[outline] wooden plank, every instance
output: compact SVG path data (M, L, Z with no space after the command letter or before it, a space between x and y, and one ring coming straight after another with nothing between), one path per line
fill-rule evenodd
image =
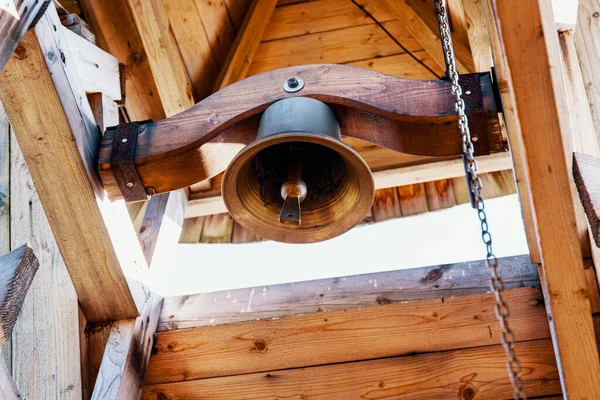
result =
M96 36L100 47L118 59L119 63L124 64L125 80L125 106L131 120L142 120L149 119L158 120L163 119L165 115L158 92L150 67L147 55L127 3L123 0L81 0L81 6L85 16Z
M200 0L195 0L195 2L198 12L201 17L205 32L212 50L212 53L218 68L222 69L225 64L230 49L235 38L235 33L224 1Z
M235 31L239 30L246 12L250 4L250 0L225 0L225 4L230 18Z
M0 103L0 253L3 254L10 251L11 246L10 231L10 127L9 122L1 102ZM11 342L10 342L0 348L0 352L9 370L12 370L12 365Z
M576 52L576 46L572 30L558 33L559 41L567 86L567 101L572 129L573 135L572 139L574 151L581 152L594 156L600 156L600 151L598 137L595 132L593 118L590 104L587 99L586 90L579 59ZM589 237L592 244L590 247L591 256L597 266L600 266L600 248L593 246L594 241L592 231L588 229ZM582 208L578 203L575 207L581 212ZM582 252L585 248L582 245Z
M479 0L458 0L462 7L464 15L464 23L467 33L469 45L473 59L475 70L481 72L486 71L490 71L492 66L492 57L490 45L490 39L487 31L485 15L485 10L483 6L483 2Z
M382 57L378 57L370 59L347 63L347 65L355 66L370 69L390 75L397 76L402 78L411 79L431 80L439 78L438 76L415 60L410 54L402 54ZM428 67L433 61L427 52L423 50L414 52L411 54Z
M0 257L0 345L5 344L10 338L15 323L26 296L28 290L39 267L39 263L32 249L28 244L25 244Z
M22 398L19 393L15 383L5 363L0 360L0 394L3 400L18 400Z
M65 28L80 37L94 45L96 44L96 38L94 34L85 26L79 24L75 24L75 25L66 26Z
M418 184L408 185L398 187L398 191L401 211L403 216L408 216L423 213L429 211L426 197L425 186L422 182Z
M102 399L130 399L139 398L139 394L146 370L147 361L150 356L151 344L163 298L154 293L149 296L142 315L136 319L123 320L113 323L104 353L91 399L95 400Z
M346 63L379 57L401 54L405 52L380 28L375 24L360 26L266 42L260 44L247 74L249 76L276 69L290 66L320 63ZM395 20L382 23L409 51L423 50L419 44L399 21Z
M427 200L428 210L433 211L452 207L457 205L451 180L446 179L444 180L431 181L425 183L425 191Z
M0 103L0 253L3 254L10 251L10 164L10 127L9 122L1 102Z
M84 391L84 398L88 399L91 398L98 374L105 349L111 332L112 322L105 322L103 323L87 325L85 334L87 339L88 347L88 358L89 366L88 368L89 374L87 378L89 386L88 390ZM85 379L83 375L81 379Z
M233 221L233 226L231 239L231 243L241 243L258 242L262 240L261 238L245 228Z
M397 17L400 21L419 43L431 56L441 69L445 70L445 64L442 46L439 36L439 31L430 27L424 19L429 17L422 10L414 8L409 1L403 0L385 0L390 9ZM457 65L459 73L475 72L475 70L470 50L461 42L457 40L453 42ZM429 14L434 15L434 9L432 8Z
M65 28L60 27L57 29L62 29L71 51L76 68L81 80L84 90L88 93L102 93L113 100L121 100L121 83L119 77L119 64L117 59L86 40Z
M564 189L570 186L563 144L562 132L567 124L560 121L561 116L555 96L555 87L559 84L552 77L556 60L548 58L559 52L554 22L545 2L521 2L511 1L492 1L510 78L509 83L520 128L518 138L522 148L528 185L531 195L533 215L543 262L540 269L546 304L550 319L563 392L567 397L592 398L600 397L600 372L589 301L582 293L586 293L584 272L582 268L580 246L577 240L573 202L570 193ZM522 63L523 57L527 57L528 63Z
M230 243L233 226L233 221L230 215L226 213L222 214L211 215L205 218L200 241L202 243Z
M145 268L145 262L130 223L119 217L127 214L123 202L112 203L107 200L96 170L96 158L101 138L75 69L70 50L61 30L54 31L53 26L58 25L58 14L50 7L33 31L28 33L0 76L1 86L0 95L13 126L46 211L53 216L67 216L71 218L50 218L51 225L87 319L91 322L139 315L136 301L141 302L140 274ZM69 202L64 201L64 193L69 193ZM37 96L30 96L33 90Z
M204 221L204 217L195 217L191 218L185 219L182 227L182 232L181 236L179 240L180 243L199 243L202 232Z
M277 4L277 0L253 0L246 14L246 16L231 48L230 52L215 86L215 89L220 89L245 78L259 46L261 39L266 31L272 14Z
M578 29L575 30L575 44L585 88L590 107L596 134L600 139L600 72L596 67L600 61L600 27L597 22L600 11L600 0L579 0L578 19Z
M494 294L483 293L464 296L385 305L376 307L292 316L279 319L257 321L240 324L230 324L157 333L156 339L145 382L146 385L221 376L234 375L394 356L500 344L500 328L496 321ZM541 293L538 288L523 288L505 291L505 300L511 311L512 328L516 337L525 340L549 338L550 334Z
M393 218L397 218L402 216L397 188L388 188L386 189L381 189L376 191L371 210L372 212L374 223Z
M102 93L88 93L87 97L92 113L100 131L103 132L107 127L116 126L119 122L119 115L118 104Z
M189 79L175 40L169 26L169 20L162 0L151 0L144 2L128 0L134 20L140 34L152 73L155 78L158 92L166 115L170 116L190 107L195 103Z
M92 384L90 383L91 371L89 344L88 336L86 332L87 325L87 321L80 306L78 309L78 321L79 325L78 334L80 354L81 389L83 399L90 399L92 388Z
M590 259L586 259L588 260L584 260L586 281L587 287L589 292L589 296L590 300L591 310L593 314L600 313L600 292L593 261Z
M165 298L159 321L158 331L184 329L217 324L223 324L277 318L294 315L343 310L429 299L437 299L485 292L489 291L489 272L483 260L434 266L395 271L366 274L310 281L263 286ZM501 258L500 263L506 288L530 287L539 285L536 267L530 263L526 254L522 256Z
M40 11L48 7L50 1L28 0L6 0L0 10L0 32L2 39L0 42L0 71L2 70L17 47L20 41L35 18Z
M40 188L35 188L23 156L13 134L11 141L11 183L10 187L11 243L13 248L25 242L29 242L38 258L40 266L26 297L13 331L12 342L12 374L22 398L60 398L76 400L81 399L81 372L79 338L78 298L71 279L51 230L39 196ZM81 263L77 268L83 268ZM43 62L37 66L44 66Z
M197 99L202 99L212 93L213 83L218 75L218 68L202 22L202 16L199 12L194 0L180 0L176 2L168 1L164 1L165 8L169 18L170 25L192 86Z
M509 89L509 72L503 54L497 24L496 26L490 0L484 0L484 5L487 25L493 58L503 109L504 122L506 130L513 162L513 168L518 188L520 203L529 250L530 255L533 263L541 263L541 256L533 219L533 214L529 190L527 184L525 162L523 158L521 146L517 132L520 128L513 105L513 101Z
M367 398L378 399L389 398L405 400L448 399L452 398L503 399L511 398L512 390L506 371L506 359L501 346L489 346L481 348L389 358L385 359L263 373L148 386L144 387L142 399L179 398L199 398L213 400L223 400L235 398L302 398L322 400L337 400ZM526 391L533 397L561 393L550 340L531 341L518 344L516 352L528 372L524 378Z
M593 238L596 245L600 247L600 182L598 179L600 172L600 158L580 153L574 153L573 164L573 168L574 180L577 187L582 204L588 219Z
M291 5L287 7L277 7L274 12L262 41L268 41L334 30L373 23L372 19L363 11L350 1L338 0L320 0L310 2ZM366 3L369 12L376 17L379 22L384 22L396 19L396 17L383 1L371 1Z

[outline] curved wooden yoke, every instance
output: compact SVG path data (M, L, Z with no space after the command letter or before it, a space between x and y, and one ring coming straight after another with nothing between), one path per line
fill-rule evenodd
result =
M340 65L311 65L281 69L251 77L220 90L182 113L160 121L125 124L105 130L99 156L99 172L107 193L112 200L124 198L128 201L144 200L147 193L151 195L184 188L217 175L224 170L238 151L255 139L261 114L269 105L283 98L298 96L312 97L330 105L337 114L343 135L361 139L399 152L416 155L448 157L461 155L461 139L457 125L454 96L451 91L451 82L447 80L425 81L402 79L360 68ZM487 72L460 76L472 134L474 138L476 155L485 155L504 148L490 76ZM301 91L289 94L283 88L284 83L291 77L301 78L305 84Z

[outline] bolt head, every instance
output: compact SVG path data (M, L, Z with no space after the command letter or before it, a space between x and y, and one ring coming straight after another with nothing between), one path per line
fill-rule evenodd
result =
M472 92L469 90L468 90L464 93L467 95L471 95Z
M132 187L135 185L131 182L128 182L127 185L127 187L131 188Z
M126 143L128 141L127 138L123 138L121 141L122 143Z
M299 82L297 78L292 78L288 79L287 83L290 88L296 88L299 84Z

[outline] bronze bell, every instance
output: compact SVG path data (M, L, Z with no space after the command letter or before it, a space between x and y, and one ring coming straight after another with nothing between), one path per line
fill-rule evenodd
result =
M223 178L222 189L223 199L230 214L240 225L261 237L287 243L308 243L326 240L340 235L362 221L369 211L374 197L374 183L370 169L356 151L342 142L339 124L331 108L322 102L310 98L296 97L281 100L271 105L261 117L257 138L236 155L226 170Z

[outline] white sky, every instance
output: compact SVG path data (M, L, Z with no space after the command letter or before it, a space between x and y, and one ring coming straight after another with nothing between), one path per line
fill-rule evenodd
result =
M481 238L476 211L466 204L445 210L392 220L358 227L337 238L321 243L299 245L265 242L242 244L180 244L176 261L171 276L161 276L152 288L165 296L179 295L326 278L482 259L486 256ZM526 241L517 194L486 201L486 208L496 256L501 257L528 253Z

